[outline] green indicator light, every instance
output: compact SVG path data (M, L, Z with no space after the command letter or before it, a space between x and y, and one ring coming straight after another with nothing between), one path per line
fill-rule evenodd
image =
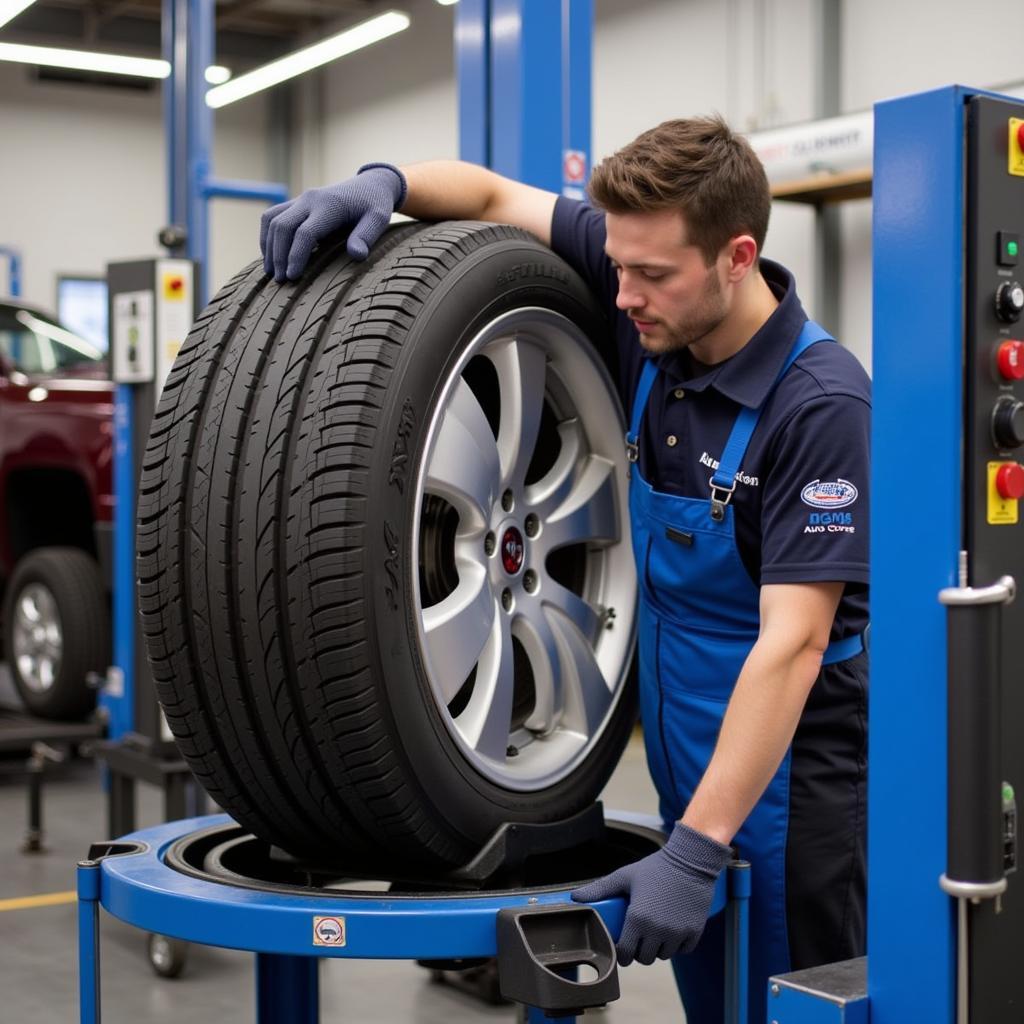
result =
M1014 256L1018 256L1018 243L1015 241L1011 241L1007 243L1007 251L1009 255Z
M1012 786L1008 784L1004 784L1003 789L1003 800L1006 802L1012 802L1014 799L1014 790Z

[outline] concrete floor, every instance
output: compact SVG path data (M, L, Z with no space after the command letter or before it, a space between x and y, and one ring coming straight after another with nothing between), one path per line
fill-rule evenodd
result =
M46 853L29 856L20 852L26 821L26 790L22 778L0 773L0 1021L63 1024L78 1020L77 913L74 902L27 909L6 909L5 900L74 890L76 862L86 855L90 842L107 839L105 806L96 767L85 761L60 768L46 785L44 811ZM253 955L239 951L192 945L184 973L175 981L155 977L146 957L145 934L102 913L101 932L101 977L104 1024L206 1024L254 1024ZM411 1022L415 1024L460 1024L471 1021L515 1021L514 1008L491 1007L447 986L433 984L428 973L411 962L326 960L321 963L321 1024L375 1024L379 1022ZM621 998L606 1009L586 1015L597 1024L684 1020L668 964L660 961L651 967L634 965L620 972ZM654 814L657 802L646 772L641 741L633 739L603 796L607 807ZM155 789L139 784L138 827L160 822L160 800ZM4 667L0 665L0 705L17 703Z

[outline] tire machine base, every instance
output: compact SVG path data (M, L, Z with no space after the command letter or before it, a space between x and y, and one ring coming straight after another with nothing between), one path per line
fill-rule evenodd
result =
M588 861L598 874L657 849L664 837L658 819L620 813L606 817L599 803L567 822L537 826L503 826L470 865L438 881L411 880L386 893L338 887L337 869L316 871L303 864L282 882L282 860L223 815L167 823L92 847L78 869L81 1024L101 1022L99 979L99 908L136 927L182 940L251 951L256 954L256 1021L260 1024L318 1024L320 958L411 959L439 967L465 967L496 956L501 994L524 1008L527 1021L574 1021L579 1012L618 999L619 989L613 935L621 930L626 902L618 897L592 906L572 903L568 895L575 883L558 882ZM735 861L721 877L710 912L726 914L726 1024L746 1024L749 865ZM531 872L526 861L537 853L545 856L544 877ZM329 886L303 884L310 878L330 880ZM500 883L517 877L528 882L501 888ZM490 886L474 893L473 882ZM581 966L591 977L578 979Z

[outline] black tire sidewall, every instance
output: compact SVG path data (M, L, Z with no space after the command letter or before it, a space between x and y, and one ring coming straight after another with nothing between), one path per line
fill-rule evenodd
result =
M551 251L527 238L510 238L488 244L463 259L435 288L410 331L390 383L370 475L373 481L369 507L380 511L380 524L371 524L365 553L367 574L373 581L370 638L376 648L384 697L381 703L393 720L411 776L418 781L422 798L435 806L435 817L472 842L482 841L503 821L554 820L567 817L595 798L620 754L634 719L635 696L628 684L612 720L579 768L551 787L529 792L509 790L482 776L463 755L450 734L433 697L419 651L417 584L411 553L417 471L424 454L426 431L444 384L474 337L489 323L508 311L535 306L567 316L591 339L607 335L608 327L581 279Z

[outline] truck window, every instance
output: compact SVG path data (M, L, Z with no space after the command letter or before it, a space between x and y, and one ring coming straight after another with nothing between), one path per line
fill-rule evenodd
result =
M27 310L0 307L0 351L16 369L28 375L57 373L67 368L102 364L104 360L102 352L89 342Z

